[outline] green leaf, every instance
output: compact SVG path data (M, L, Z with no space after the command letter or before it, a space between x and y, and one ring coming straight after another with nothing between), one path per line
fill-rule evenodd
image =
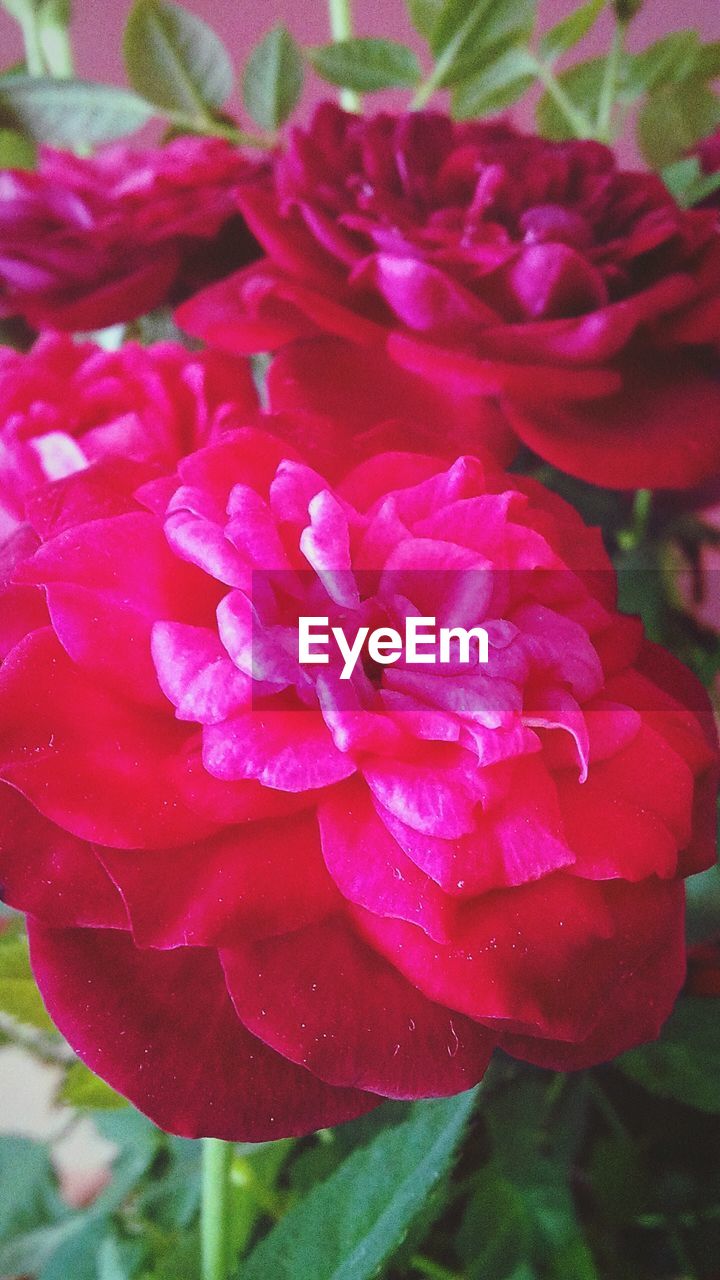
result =
M647 637L657 643L663 643L667 637L668 615L668 605L665 584L656 544L643 542L617 554L615 558L618 588L618 607L624 613L640 617Z
M708 938L720 933L720 868L717 864L704 872L690 877L686 883L687 905L687 926L688 940L690 944L704 941Z
M457 119L463 120L491 114L502 110L516 102L535 80L535 61L526 49L516 47L509 49L480 73L455 85L452 94L452 114Z
M555 1100L553 1084L546 1079L521 1074L504 1089L488 1094L482 1114L491 1135L494 1152L493 1165L499 1175L520 1192L525 1212L531 1224L533 1236L533 1259L543 1263L542 1274L554 1280L599 1280L578 1221L571 1184L571 1177L584 1131L584 1100L582 1096L583 1077L577 1077L577 1085L566 1084L559 1102ZM560 1259L568 1260L564 1271Z
M70 24L72 16L72 7L71 0L40 0L39 9L42 20L66 27Z
M512 47L526 44L533 28L535 5L527 0L481 0L480 5L468 9L456 6L453 0L449 0L439 22L439 35L432 38L437 45L434 78L436 88L447 88L471 77L476 77ZM454 10L452 15L447 13L448 6Z
M432 32L431 47L437 58L453 43L457 41L456 56L462 60L470 47L478 53L484 48L491 47L504 38L511 32L530 34L534 25L536 5L533 0L478 0L469 7L468 0L446 0ZM473 69L478 70L480 65L479 61Z
M75 1215L59 1222L39 1227L34 1230L15 1235L0 1246L0 1275L6 1276L41 1275L53 1256L82 1230L82 1219L80 1215Z
M36 11L38 7L37 0L0 0L3 8L17 21L21 23L31 17Z
M3 1135L0 1145L0 1184L3 1188L3 1194L0 1198L0 1241L30 1230L58 1212L60 1204L57 1194L55 1179L47 1147L30 1139Z
M0 934L0 1010L21 1024L45 1031L55 1032L55 1028L46 1011L31 971L26 938L11 928Z
M720 76L720 41L714 41L700 46L695 58L693 70L694 77L706 81L714 80Z
M107 1222L95 1217L91 1217L84 1222L81 1217L79 1228L72 1231L53 1251L39 1271L38 1280L66 1280L70 1277L74 1280L99 1280L98 1259L101 1253L108 1226Z
M133 88L149 101L166 110L202 120L226 101L233 88L233 70L227 51L218 36L205 22L184 8L157 0L135 0L127 21L123 39L123 51L128 77Z
M589 0L547 31L540 42L540 55L544 60L554 61L584 38L588 34L605 6L605 0Z
M662 169L676 160L693 147L700 139L713 131L720 119L720 99L710 88L699 82L685 82L677 85L667 85L650 96L641 108L637 125L638 140L644 157L653 168Z
M123 1108L128 1106L127 1100L123 1098L82 1063L78 1062L72 1065L66 1075L61 1088L60 1096L61 1100L71 1106L82 1108Z
M200 1241L195 1234L184 1234L163 1250L161 1257L155 1262L151 1273L144 1270L140 1273L139 1280L200 1280L199 1262L201 1250Z
M463 41L448 60L447 55L438 61L442 71L437 81L437 88L453 88L472 79L478 81L490 72L491 68L509 53L519 53L526 59L531 56L526 44L526 32L521 28L516 28L504 34L492 44L486 44L476 39ZM533 78L536 71L536 64L533 62Z
M271 130L278 128L289 118L301 95L304 75L301 53L294 39L284 25L278 23L261 41L252 52L243 75L243 99L248 112L261 127Z
M47 69L53 76L68 77L72 76L72 65L73 61L69 30L71 18L71 0L41 0L36 22L39 41Z
M60 147L72 147L78 143L97 144L121 137L133 132L147 123L155 113L149 105L134 94L119 88L82 81L49 79L16 75L0 79L0 126L13 128L37 142L47 142Z
M530 1216L521 1190L514 1186L492 1166L481 1171L477 1177L476 1188L465 1212L456 1241L459 1254L465 1264L464 1273L468 1280L506 1280L531 1258L532 1226Z
M720 171L708 174L703 172L699 159L696 155L683 157L663 168L662 178L672 195L681 206L688 208L698 204L711 195L720 187Z
M576 64L557 77L560 84L574 105L591 119L596 118L605 68L605 58L594 58ZM566 117L551 96L545 91L538 104L536 116L539 133L548 138L555 140L565 140L575 135Z
M138 1202L139 1209L145 1219L167 1231L187 1230L195 1218L199 1206L201 1191L201 1144L193 1140L168 1137L167 1146L162 1152L162 1175L148 1181ZM234 1227L234 1212L231 1212L231 1232Z
M32 141L15 130L0 128L0 169L21 169L32 170L36 163L36 149Z
M142 1259L143 1249L139 1242L125 1241L119 1241L114 1235L110 1234L103 1239L97 1252L96 1273L92 1280L130 1280L136 1273Z
M700 42L696 30L676 31L657 41L641 52L627 59L623 85L623 97L631 100L669 84L678 83L694 72L695 65L700 49Z
M664 1029L660 1040L627 1053L617 1060L616 1065L627 1075L652 1093L678 1101L705 1112L720 1113L720 1019L717 1012L717 1001L712 999L686 998L680 1001Z
M328 1178L354 1150L366 1146L382 1132L386 1132L393 1124L398 1125L407 1120L412 1113L412 1104L398 1101L387 1101L382 1106L367 1114L316 1137L311 1145L305 1145L295 1156L290 1165L288 1176L293 1195L303 1195L312 1189L313 1185Z
M383 1132L368 1145L355 1151L332 1176L296 1204L251 1254L241 1271L242 1280L264 1280L271 1275L279 1280L293 1280L302 1275L318 1280L369 1280L396 1250L430 1196L450 1169L477 1097L477 1089L458 1097L415 1105L407 1122Z
M444 5L444 0L407 0L408 13L413 26L426 40L430 40L433 30Z
M313 48L308 51L308 55L315 69L322 78L334 84L364 93L395 87L412 87L418 83L421 73L416 55L404 45L390 40L370 38L354 38Z

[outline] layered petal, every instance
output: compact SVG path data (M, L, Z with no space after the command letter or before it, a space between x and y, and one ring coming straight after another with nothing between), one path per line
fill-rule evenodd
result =
M137 950L128 935L94 930L52 929L29 919L32 967L52 1018L84 1062L161 1127L185 1137L211 1136L260 1142L334 1125L370 1110L378 1099L359 1090L333 1088L272 1050L246 1030L234 1012L217 956L211 951L187 947L167 952Z

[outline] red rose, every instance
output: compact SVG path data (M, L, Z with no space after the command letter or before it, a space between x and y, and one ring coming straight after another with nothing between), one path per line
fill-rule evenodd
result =
M25 497L46 481L59 479L106 457L120 457L139 462L160 463L164 470L173 467L180 457L202 445L258 405L248 364L212 351L192 353L179 344L167 342L148 347L129 342L111 353L91 342L79 344L62 335L44 335L26 355L6 347L0 348L0 541L23 518Z
M208 290L180 308L180 321L191 333L233 350L273 349L299 337L330 333L356 344L387 346L394 360L430 383L483 403L510 423L524 441L556 466L594 482L615 487L686 487L720 467L720 361L716 353L720 304L720 235L711 211L681 211L657 175L620 171L610 150L592 141L556 142L519 134L505 124L457 124L435 113L360 118L325 103L307 130L294 130L286 153L239 191L239 205L268 258ZM316 400L323 392L308 376L299 393Z
M254 259L259 249L238 214L232 192L253 166L237 149L218 139L182 137L162 148L131 149L123 145L111 146L90 159L43 147L38 172L6 171L0 176L0 316L22 315L35 329L90 330L129 320L165 302L179 298Z
M714 855L715 737L705 695L693 677L615 610L613 576L599 536L548 491L469 456L449 465L423 455L380 454L331 485L277 437L244 428L183 459L176 477L149 483L94 518L95 469L71 476L64 505L46 487L32 514L44 544L18 571L19 583L44 586L51 622L20 639L0 670L0 875L8 903L28 912L33 966L51 1015L86 1062L166 1129L254 1140L307 1131L365 1111L382 1097L416 1098L462 1091L481 1076L495 1044L531 1061L567 1069L599 1061L656 1034L684 979L682 876L709 865ZM482 628L489 644L487 665L447 655L438 665L414 665L408 650L392 666L373 659L370 644L346 680L335 652L326 665L303 665L297 645L299 617L325 614L352 638L360 625L410 627L419 615Z
M65 506L68 522L78 521L77 496L67 479L94 463L92 490L93 514L112 514L119 502L123 508L126 488L174 467L181 456L216 438L257 410L257 398L247 363L215 351L192 353L179 344L164 343L145 348L131 342L111 353L92 343L77 344L64 335L43 335L28 354L0 347L0 661L28 625L46 617L39 589L15 584L12 580L18 564L36 549L38 538L25 519L47 502L56 525ZM114 458L116 465L106 472L105 464Z

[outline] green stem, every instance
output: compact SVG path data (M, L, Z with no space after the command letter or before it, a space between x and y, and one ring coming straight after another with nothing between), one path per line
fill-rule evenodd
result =
M59 24L48 25L41 31L39 41L49 73L55 78L64 79L71 79L74 74L74 64L69 32L67 28Z
M233 1145L217 1139L207 1138L202 1140L202 1192L201 1227L202 1280L227 1280L230 1273L229 1226L228 1218L229 1180L233 1151Z
M428 1258L422 1255L416 1255L411 1258L411 1266L414 1271L430 1280L462 1280L462 1277L457 1273L450 1270Z
M618 84L620 68L624 50L627 24L619 21L615 28L611 47L606 60L599 98L596 125L596 134L599 140L608 143L612 142L612 118Z
M347 40L353 37L353 27L351 7L351 0L328 0L328 8L332 41L339 42ZM361 97L356 91L345 88L340 91L339 96L341 105L348 111L355 112L361 112Z
M638 489L634 496L629 526L618 531L616 538L619 549L625 552L634 550L645 542L652 512L653 492L648 489Z
M246 146L261 149L271 149L277 144L270 135L259 135L249 133L223 121L216 119L209 113L198 118L184 112L165 110L161 113L165 120L181 129L201 133L207 136L220 137L241 146Z
M20 21L25 51L25 60L28 74L32 76L45 76L46 70L39 35L34 13L30 13Z
M443 77L452 59L446 50L441 54L427 78L419 85L410 103L410 111L416 111L423 109L436 91L441 87Z
M594 129L588 117L574 104L551 68L539 59L535 59L535 73L554 102L567 121L574 134L578 138L591 138L594 134Z
M652 503L653 495L651 489L638 489L635 494L633 504L633 530L638 544L645 540L652 509Z
M629 1135L626 1128L612 1103L602 1087L593 1076L586 1073L586 1079L585 1088L596 1108L603 1117L614 1136L627 1143Z
M477 16L474 5L464 21L440 54L429 75L419 86L410 104L410 110L420 110L425 106L436 90L442 87L444 77L477 21Z

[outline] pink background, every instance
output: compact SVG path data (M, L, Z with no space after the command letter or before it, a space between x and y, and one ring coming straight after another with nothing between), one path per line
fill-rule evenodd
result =
M279 20L284 21L301 43L312 44L328 39L325 0L278 0L266 5L254 0L185 0L185 7L208 20L223 38L237 66L241 65L250 48L265 30ZM77 71L82 77L122 83L121 34L132 0L74 0ZM679 6L676 0L645 0L644 8L633 24L630 45L637 48L679 27L694 27L706 38L720 39L720 6L716 0L686 0ZM406 17L403 0L353 0L357 35L385 35L409 41L421 52L423 46L413 35ZM14 22L0 13L0 46L3 62L9 64L20 54L21 45ZM579 0L540 0L541 26L549 26L575 7ZM588 54L605 50L613 23L609 12L603 15L584 47Z

